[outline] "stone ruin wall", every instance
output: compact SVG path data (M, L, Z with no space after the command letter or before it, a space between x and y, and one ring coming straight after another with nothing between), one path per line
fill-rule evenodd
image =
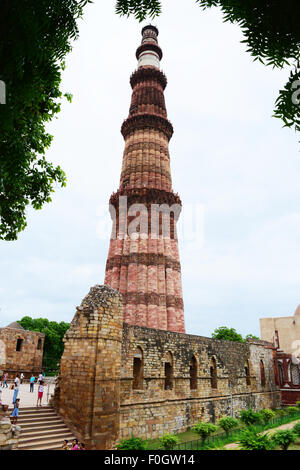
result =
M263 408L280 406L280 392L275 383L273 348L255 343L237 343L123 324L122 299L118 292L106 286L94 286L76 312L70 328L64 337L65 347L60 366L60 372L53 400L53 405L78 438L83 441L92 449L112 449L120 439L130 437L132 433L145 438L155 438L166 432L180 432L200 420L214 421L223 415L236 415L239 410L250 407L256 410ZM190 390L190 364L193 355L197 361L197 389ZM165 390L165 361L173 363L172 389ZM142 358L142 367L139 371L138 384L134 375L134 356ZM211 369L213 358L216 362L217 388L212 388ZM261 386L260 363L262 359L265 366L266 385ZM245 364L249 363L250 386L246 382Z
M182 432L200 420L214 422L224 415L237 415L239 410L251 407L256 410L280 406L280 393L275 381L273 362L273 350L256 343L239 343L157 330L123 324L120 418L120 439L130 437L131 433L148 438L155 438L167 432ZM143 380L142 389L133 390L133 362L136 351L142 351L143 359ZM173 388L165 391L165 361L173 357ZM197 359L197 389L190 390L190 363L193 356ZM216 359L217 373L217 388L212 388L210 370L212 358ZM261 385L260 360L264 361L266 381L265 387ZM250 386L246 382L245 366L249 360L250 369Z
M0 370L4 372L8 372L10 379L14 378L16 373L24 373L25 378L29 378L32 373L40 373L42 368L43 350L45 334L22 329L6 328L0 328ZM23 340L20 352L16 350L17 342L18 338ZM41 340L39 350L38 347L38 343L39 339Z

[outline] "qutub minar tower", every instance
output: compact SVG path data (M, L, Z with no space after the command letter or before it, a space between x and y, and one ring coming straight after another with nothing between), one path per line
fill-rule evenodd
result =
M124 308L124 323L171 331L185 333L180 264L176 231L176 226L181 206L180 198L172 190L168 144L173 132L173 127L167 117L164 95L167 79L160 69L162 53L157 41L158 29L150 24L142 29L142 43L137 49L138 69L131 75L130 83L133 90L128 118L124 122L121 129L125 144L119 190L110 197L110 210L114 220L106 269L105 284L122 293ZM140 223L134 236L129 235L130 224L138 219ZM155 229L155 219L158 223ZM164 232L165 226L169 231Z

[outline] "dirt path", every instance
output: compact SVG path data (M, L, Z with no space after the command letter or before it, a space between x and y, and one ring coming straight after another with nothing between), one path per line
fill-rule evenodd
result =
M262 432L262 434L264 434L268 433L272 434L277 431L280 430L290 429L293 428L296 423L300 422L300 420L296 420L291 422L280 426L275 428L269 429L265 431ZM229 450L237 450L239 446L239 444L235 442L235 443L228 444L224 446L224 449Z

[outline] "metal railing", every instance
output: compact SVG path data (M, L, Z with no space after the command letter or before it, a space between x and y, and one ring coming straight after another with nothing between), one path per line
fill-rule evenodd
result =
M220 443L220 447L225 444L230 442L221 442L229 440L235 438L238 442L241 432L250 426L244 426L241 428L230 431L227 434L225 431L207 437L204 441L200 438L195 440L188 441L177 444L173 446L172 450L200 450L206 447L212 446ZM292 414L288 414L284 416L272 418L268 423L252 426L250 427L257 432L262 432L298 419L300 419L300 410Z

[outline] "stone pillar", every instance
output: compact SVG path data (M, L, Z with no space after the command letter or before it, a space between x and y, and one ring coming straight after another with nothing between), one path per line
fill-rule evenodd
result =
M60 366L60 373L57 383L53 403L58 412L69 426L80 441L85 442L89 449L109 449L113 448L118 438L119 428L121 351L123 316L121 294L107 286L96 285L90 289L89 294L84 298L73 319L71 325L64 338L65 347Z

